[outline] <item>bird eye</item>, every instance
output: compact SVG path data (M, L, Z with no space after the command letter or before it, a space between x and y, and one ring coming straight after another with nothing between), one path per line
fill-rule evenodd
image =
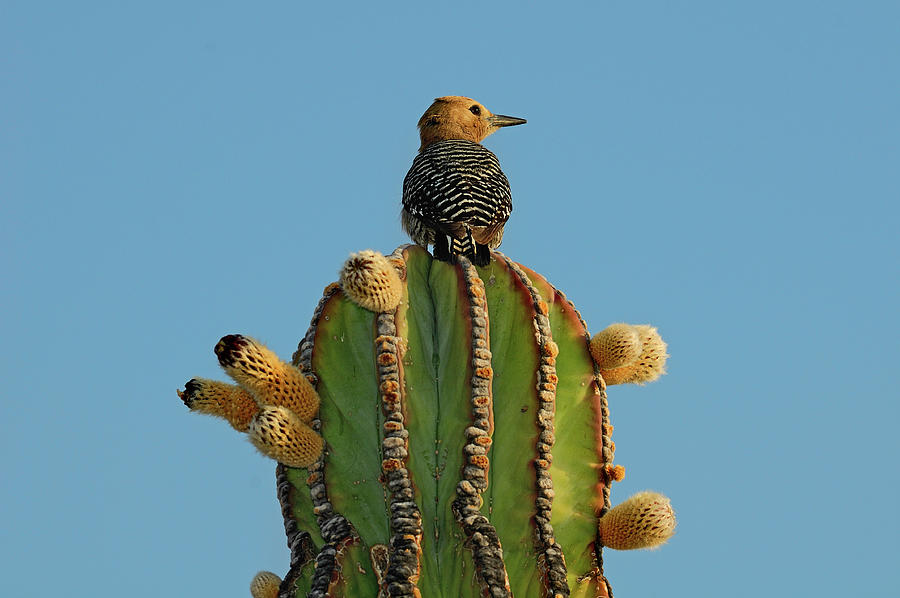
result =
M469 108L469 109L474 115L479 116L481 115L481 110L479 106L478 105L474 105Z

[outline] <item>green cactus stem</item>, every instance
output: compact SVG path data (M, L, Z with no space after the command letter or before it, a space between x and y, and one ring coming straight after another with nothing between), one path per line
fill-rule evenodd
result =
M280 584L278 598L472 597L612 596L603 571L598 522L610 509L610 486L625 470L615 465L606 390L584 321L571 303L542 277L494 251L490 264L476 268L463 256L455 266L435 260L419 246L403 246L387 258L370 251L352 255L338 284L328 285L293 359L293 366L253 364L260 371L284 372L300 389L308 379L320 399L318 413L302 421L326 442L321 455L305 469L278 464L276 479L291 559L290 569ZM193 381L182 397L187 405L223 416L231 414L225 396L246 400L246 394ZM633 518L620 517L613 532L627 538ZM665 344L654 346L655 371L663 371ZM218 390L212 407L197 398L206 387ZM271 588L275 574L265 574L254 587ZM621 354L641 353L609 342ZM228 371L240 383L243 373Z
M611 461L611 442L602 434L608 413L603 386L589 354L587 332L571 304L540 277L521 268L497 253L492 264L479 270L462 260L458 268L433 259L414 245L394 254L394 262L402 261L403 297L395 313L375 314L356 305L335 287L330 287L294 360L299 369L315 374L322 403L318 421L328 447L320 462L310 468L309 481L325 545L389 546L385 578L378 583L370 556L353 563L349 554L336 555L341 575L329 574L318 564L317 576L333 581L332 594L350 596L350 577L365 596L374 596L380 587L390 595L413 595L415 586L426 596L568 595L572 587L601 583L595 545L597 515L609 505L604 465ZM558 441L554 430L557 416L573 427ZM336 522L350 523L338 538L323 531Z

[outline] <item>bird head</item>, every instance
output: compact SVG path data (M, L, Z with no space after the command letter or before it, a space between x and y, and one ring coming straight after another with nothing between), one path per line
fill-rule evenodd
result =
M526 119L494 114L477 101L461 96L447 96L436 99L419 120L418 124L422 147L438 141L453 139L467 140L478 143L501 127L524 124Z

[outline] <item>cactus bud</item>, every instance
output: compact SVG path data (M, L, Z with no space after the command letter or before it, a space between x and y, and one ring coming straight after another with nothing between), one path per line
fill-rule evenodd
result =
M340 284L346 296L359 306L377 313L394 311L399 304L402 293L402 284L396 268L386 257L379 253L371 250L365 250L351 255L340 270Z
M635 326L623 323L615 323L595 335L591 341L591 353L601 370L608 370L624 366L632 363L639 357L641 348L640 336Z
M591 354L601 371L602 376L608 385L627 383L643 384L654 381L665 372L665 364L668 357L666 352L667 346L655 328L648 325L632 325L617 323L608 327L593 337L590 344Z
M668 498L658 493L646 491L635 494L606 513L599 521L599 536L603 545L616 550L627 550L658 547L667 541L674 533L676 522L675 515Z
M249 438L253 445L264 455L288 466L298 468L305 468L315 462L323 450L323 438L308 426L291 410L281 406L265 406L251 422L249 428Z
M259 411L259 407L249 392L238 386L201 378L195 378L186 383L184 391L176 391L187 407L194 411L223 418L229 422L233 428L241 432L247 432L251 420Z
M274 573L267 571L260 571L254 577L250 584L250 591L253 598L277 598L281 582L281 578Z
M319 407L319 397L307 378L295 367L282 361L276 354L259 342L249 337L238 335L227 335L220 340L215 349L221 366L229 376L249 391L260 405L283 406L291 410L304 422L309 422L315 415Z

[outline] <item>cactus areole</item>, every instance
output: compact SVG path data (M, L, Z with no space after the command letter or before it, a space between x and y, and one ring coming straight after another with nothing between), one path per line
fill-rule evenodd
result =
M464 256L455 265L435 260L422 247L405 245L381 261L397 271L399 283L377 283L400 300L389 300L390 312L367 309L365 281L356 271L327 287L292 362L312 383L320 399L318 413L297 426L324 439L324 451L308 468L277 465L277 486L291 554L290 569L278 587L278 597L499 597L612 596L603 571L599 519L610 509L609 488L624 470L615 465L604 379L591 351L588 330L571 302L539 275L495 252L489 265L475 268ZM670 535L675 522L666 498L661 496L654 507L664 518L657 536ZM273 587L279 577L263 571L252 588Z

